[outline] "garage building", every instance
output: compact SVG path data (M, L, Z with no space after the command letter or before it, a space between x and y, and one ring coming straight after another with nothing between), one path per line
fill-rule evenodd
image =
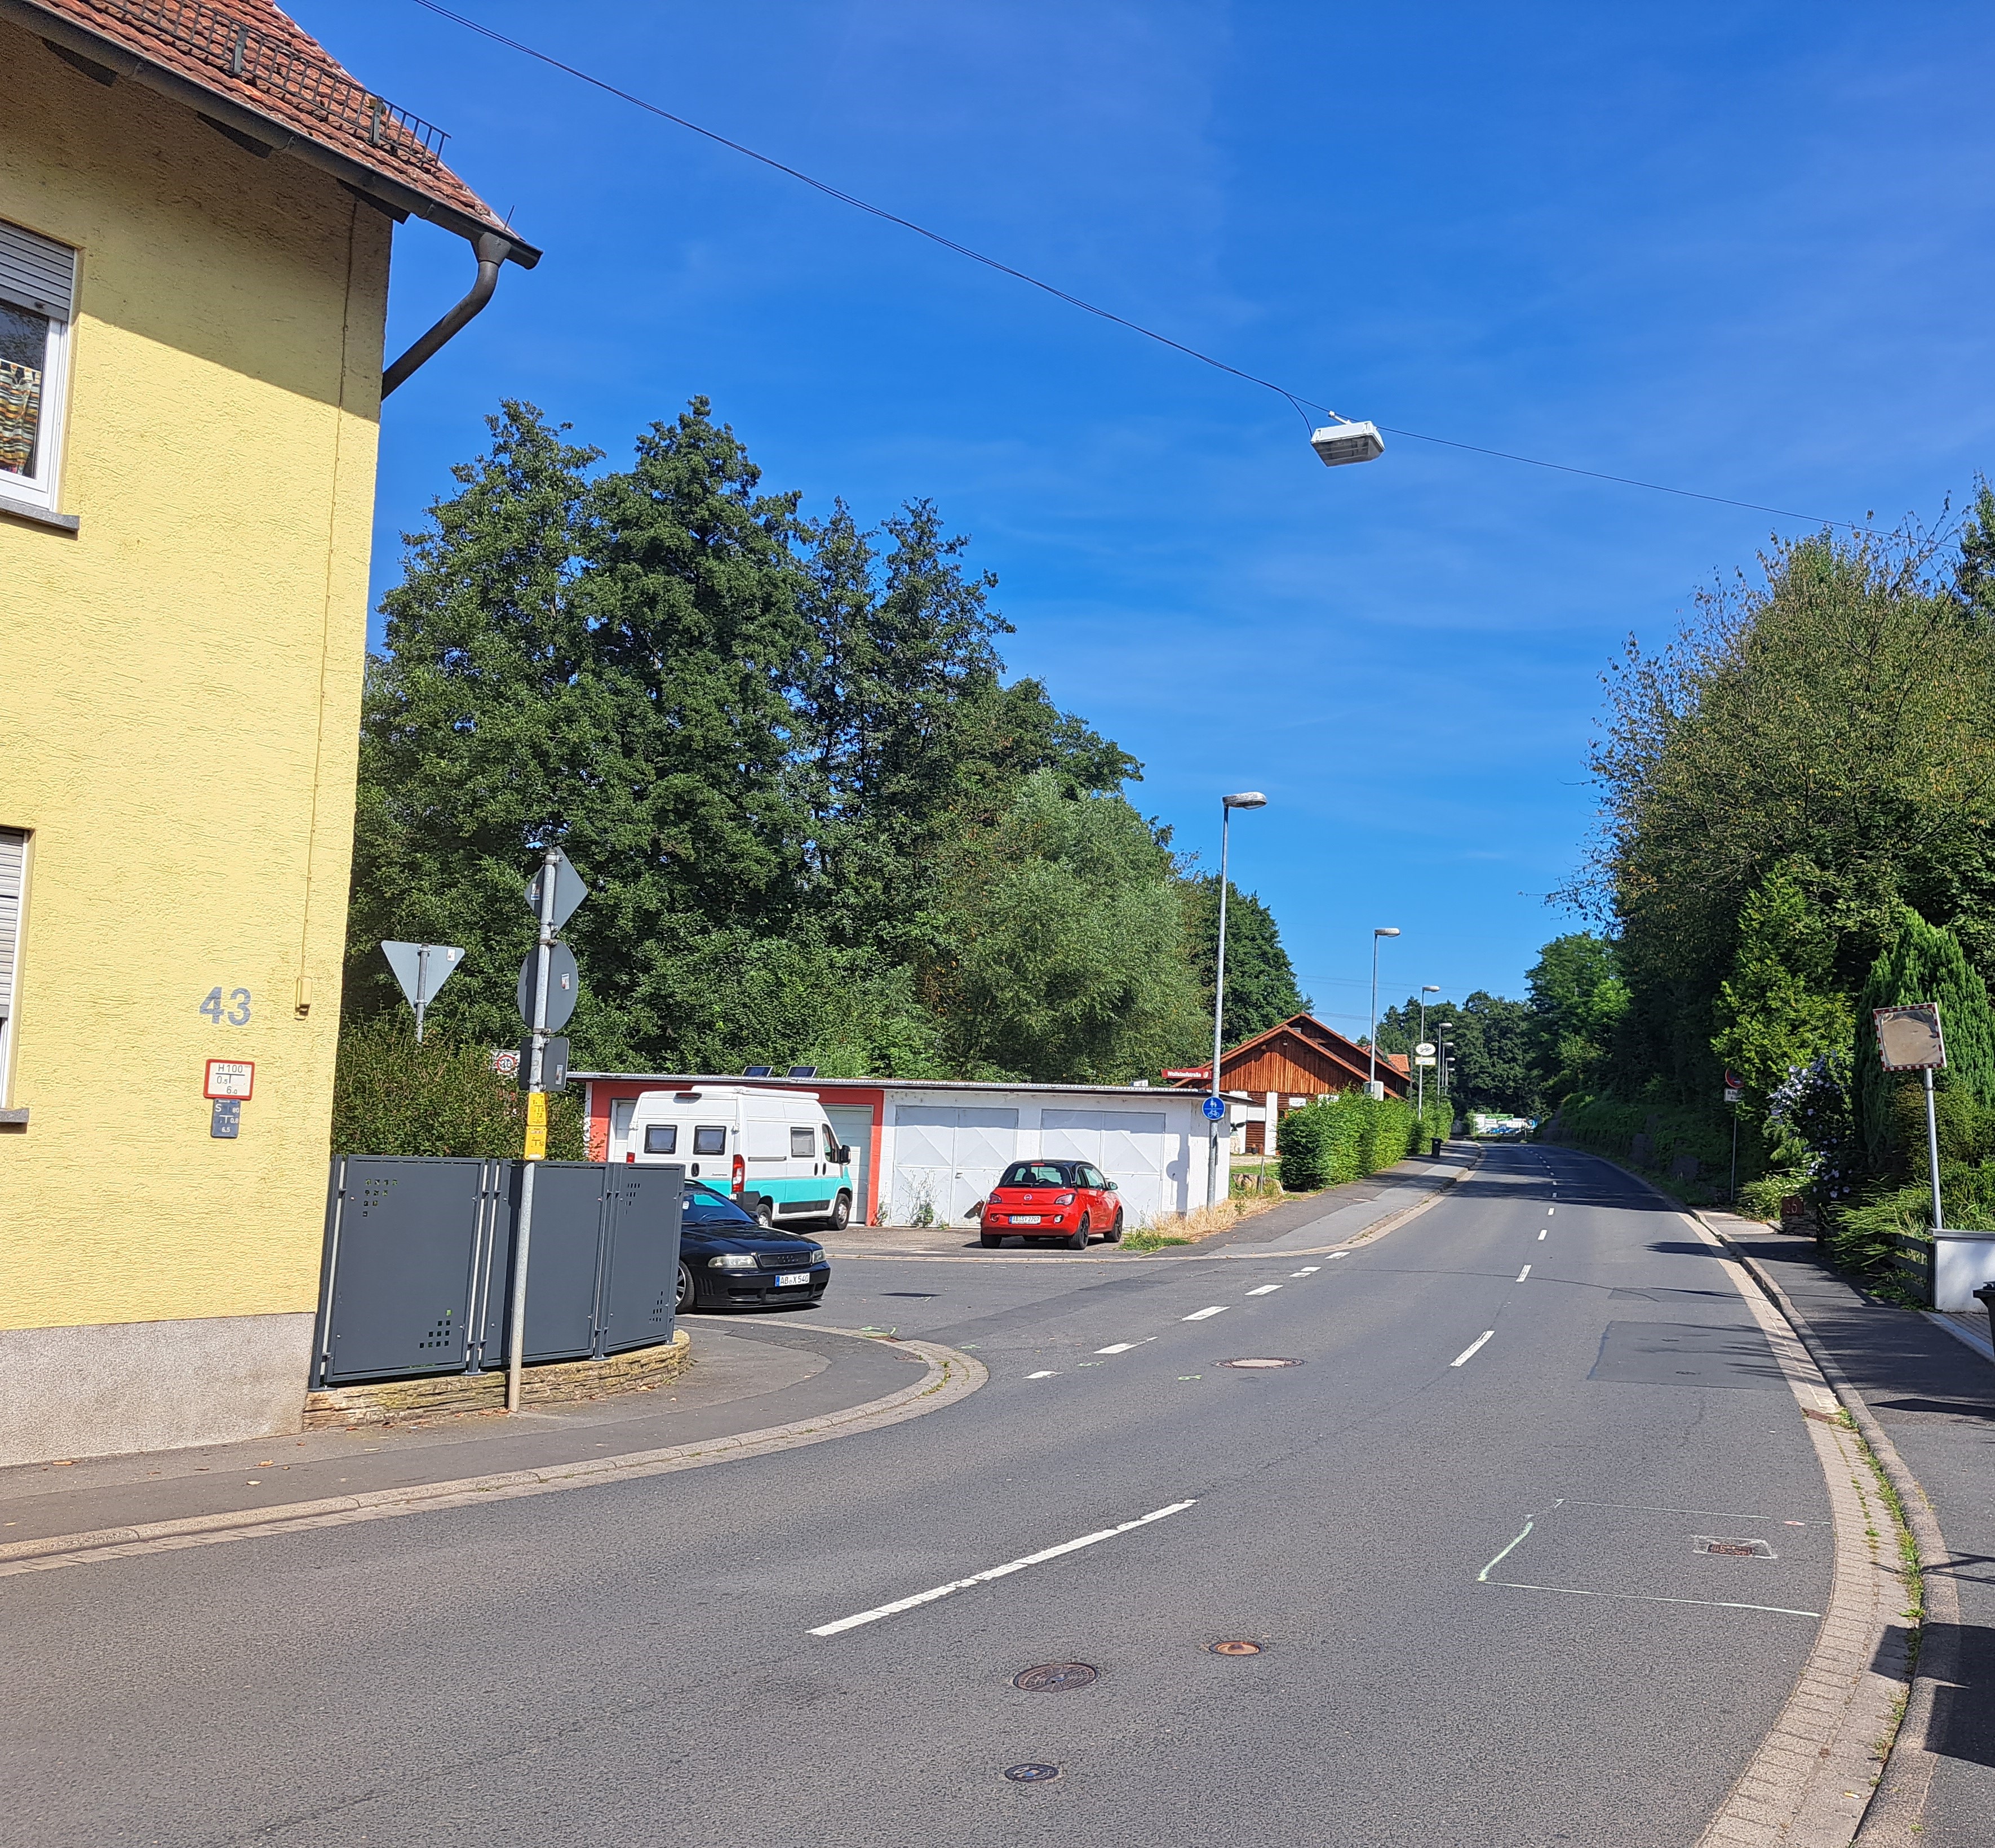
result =
M1190 1210L1195 1183L1202 1204L1206 1132L1198 1095L1146 1087L767 1077L747 1081L755 1086L818 1095L836 1131L856 1153L854 1220L869 1224L968 1224L1004 1167L1015 1159L1042 1157L1089 1161L1118 1183L1131 1228ZM620 1160L629 1151L627 1129L636 1097L647 1090L743 1085L740 1075L575 1074L570 1081L584 1085L589 1152L592 1160Z

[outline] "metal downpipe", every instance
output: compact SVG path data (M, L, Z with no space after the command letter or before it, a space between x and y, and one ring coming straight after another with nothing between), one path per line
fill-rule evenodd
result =
M485 232L474 241L478 262L477 274L471 290L383 373L380 396L385 399L482 310L494 292L500 268L513 247L510 240L496 233Z

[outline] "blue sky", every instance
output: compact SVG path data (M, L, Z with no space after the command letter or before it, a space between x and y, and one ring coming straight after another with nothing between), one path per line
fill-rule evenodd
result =
M737 0L726 8L460 0L462 11L720 132L1355 417L1839 519L1934 513L1991 462L1991 67L1995 14L1964 5L1435 5L1421 9L1025 0ZM395 578L400 544L501 394L528 398L622 461L637 429L705 393L765 471L820 513L840 494L866 519L927 495L1000 578L1010 660L1146 763L1132 798L1216 862L1219 792L1258 787L1271 805L1235 828L1235 879L1269 902L1320 1013L1362 1027L1372 926L1396 924L1381 997L1429 982L1517 994L1540 942L1574 921L1543 902L1573 872L1594 808L1584 766L1602 669L1629 632L1662 639L1705 585L1797 524L1393 438L1378 462L1326 471L1281 400L1052 301L396 0L294 0L296 15L370 85L451 132L450 161L548 255L386 407L376 588ZM413 221L398 235L390 349L399 351L468 282L465 246Z

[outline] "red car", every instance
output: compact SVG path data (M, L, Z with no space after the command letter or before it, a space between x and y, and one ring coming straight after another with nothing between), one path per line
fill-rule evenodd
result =
M1097 1230L1110 1243L1120 1243L1124 1230L1123 1213L1115 1185L1089 1163L1060 1159L1015 1161L1004 1171L981 1210L981 1245L996 1247L1004 1236L1063 1242L1074 1250L1084 1250Z

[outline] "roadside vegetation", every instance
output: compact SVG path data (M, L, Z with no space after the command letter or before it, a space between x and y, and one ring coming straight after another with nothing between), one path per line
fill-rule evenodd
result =
M1722 1101L1726 1069L1743 1080L1736 1116L1740 1207L1763 1218L1802 1215L1846 1268L1885 1277L1899 1239L1930 1235L1921 1084L1881 1070L1870 1022L1874 1007L1937 999L1950 1061L1939 1082L1939 1133L1947 1219L1965 1228L1995 1229L1995 1021L1987 987L1995 963L1995 498L1984 485L1968 518L1951 530L1815 536L1763 555L1757 576L1712 591L1674 639L1653 652L1633 641L1608 679L1608 709L1593 762L1605 821L1573 900L1601 924L1594 1029L1546 1075L1549 1133L1643 1167L1695 1200L1728 1191L1735 1111Z

